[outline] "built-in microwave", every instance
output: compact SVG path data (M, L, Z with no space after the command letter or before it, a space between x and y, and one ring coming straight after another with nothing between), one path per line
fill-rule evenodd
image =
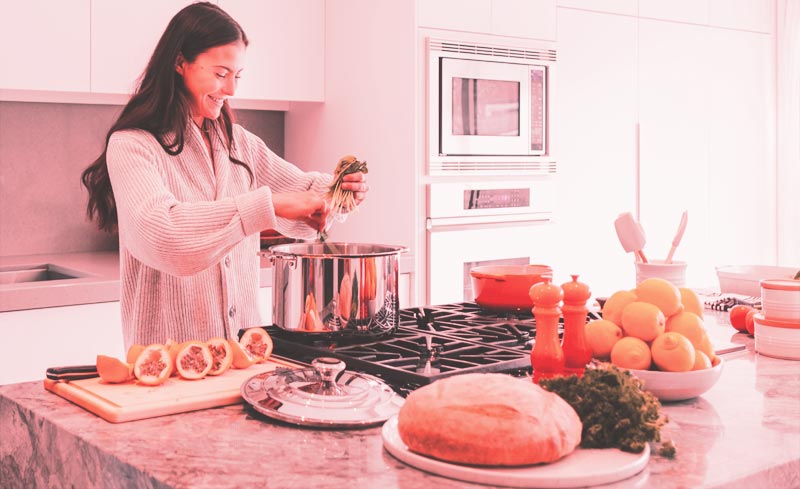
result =
M552 46L520 48L428 39L429 69L429 158L431 169L491 169L493 164L497 168L543 169L550 170L549 164L554 163L553 138L552 133L554 112L553 108L556 53Z

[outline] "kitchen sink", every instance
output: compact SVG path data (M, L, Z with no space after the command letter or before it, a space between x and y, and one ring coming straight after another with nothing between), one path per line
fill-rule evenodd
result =
M44 264L0 267L0 284L10 284L36 282L45 282L81 278L89 276L89 274L50 263Z

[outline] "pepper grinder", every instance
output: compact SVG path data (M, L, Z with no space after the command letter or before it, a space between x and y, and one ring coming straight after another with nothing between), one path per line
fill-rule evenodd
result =
M535 318L536 328L535 342L531 355L531 364L533 368L533 380L536 384L542 378L550 378L564 373L565 359L558 334L558 328L561 311L559 307L563 294L561 287L551 283L552 277L545 276L544 281L533 285L529 291L529 295L534 305L532 312Z
M563 298L564 333L562 346L565 358L565 374L570 375L574 374L580 377L584 374L586 365L591 361L592 352L585 339L585 328L588 310L586 303L591 295L588 285L578 281L578 275L571 275L573 281L562 284Z

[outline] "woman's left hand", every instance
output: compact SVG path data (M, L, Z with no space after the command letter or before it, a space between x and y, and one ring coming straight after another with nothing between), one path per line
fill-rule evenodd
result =
M341 188L344 190L348 190L354 192L353 196L358 206L364 200L369 189L367 182L366 174L357 171L356 173L348 174L343 177Z

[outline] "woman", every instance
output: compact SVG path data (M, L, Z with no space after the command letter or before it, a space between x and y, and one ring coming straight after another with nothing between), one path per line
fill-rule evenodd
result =
M82 181L89 193L88 214L105 231L119 230L122 322L125 348L138 344L234 336L240 328L263 324L258 307L260 230L272 228L296 238L313 238L324 225L329 209L323 196L332 179L331 175L302 171L274 154L262 140L235 123L227 99L234 94L244 61L247 38L239 24L217 6L203 1L184 8L171 20L156 47L136 91L107 135L105 149L99 158L82 173ZM347 175L341 188L352 191L358 204L364 199L367 186L364 174Z

